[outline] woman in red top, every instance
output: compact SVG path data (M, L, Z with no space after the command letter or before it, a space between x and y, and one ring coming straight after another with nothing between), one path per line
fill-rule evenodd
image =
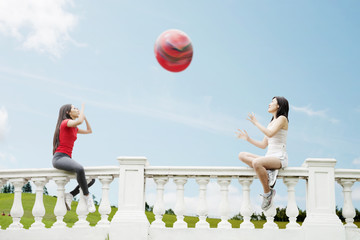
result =
M73 172L75 172L77 177L78 186L70 193L65 193L65 201L67 209L70 210L73 197L79 193L79 185L83 192L89 212L95 212L95 207L91 196L87 188L95 182L94 178L88 185L85 176L84 167L72 159L72 152L75 140L77 139L77 134L88 134L92 133L91 127L84 114L84 105L83 103L80 111L71 104L67 104L60 108L59 115L53 139L53 154L54 154L52 162L54 167L58 169ZM85 121L87 127L86 131L77 127Z

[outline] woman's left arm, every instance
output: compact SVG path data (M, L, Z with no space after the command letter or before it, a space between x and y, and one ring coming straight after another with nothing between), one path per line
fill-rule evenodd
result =
M88 122L86 117L84 117L84 118L87 128L86 130L80 129L78 129L78 133L81 134L91 134L92 132L91 126L90 126L89 122Z
M249 116L248 120L252 122L256 127L268 137L270 138L272 137L283 127L287 120L286 117L282 116L281 116L274 120L273 126L269 129L263 126L259 123L255 117L255 116L253 113L248 115Z

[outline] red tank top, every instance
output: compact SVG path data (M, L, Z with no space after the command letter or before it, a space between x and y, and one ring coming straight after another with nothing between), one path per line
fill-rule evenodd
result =
M75 140L77 139L77 135L78 129L77 127L69 127L67 126L67 122L70 120L68 119L64 120L63 120L60 126L59 139L59 145L56 150L55 152L61 152L66 154L72 157L72 152Z

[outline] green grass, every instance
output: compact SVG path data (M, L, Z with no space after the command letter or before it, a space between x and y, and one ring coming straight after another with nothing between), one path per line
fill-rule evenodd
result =
M8 216L10 212L13 202L14 194L0 194L0 214L4 212L6 216L0 216L0 225L2 229L6 229L12 222L12 217ZM24 214L20 222L24 225L24 228L28 229L31 225L35 221L32 215L32 210L35 200L35 194L23 193L22 195L22 199ZM53 212L56 204L57 198L50 196L44 195L45 216L44 216L42 221L48 229L53 225L56 220L56 218ZM68 211L64 217L64 221L68 227L72 227L78 219L76 212L78 202L73 201L71 211ZM87 221L89 221L91 226L95 226L97 222L102 218L97 210L95 213L88 214ZM111 220L118 208L112 207L109 216L109 220ZM98 206L95 207L98 208Z
M7 216L10 212L13 202L14 194L0 194L0 214L4 212L6 216L0 216L0 225L2 229L6 229L12 222L12 217ZM22 199L24 214L20 222L24 225L24 228L28 229L34 221L34 217L32 215L32 210L35 200L35 194L23 193L22 195ZM56 220L54 213L53 213L57 198L55 197L44 195L44 204L46 212L42 221L48 229L50 228ZM73 201L71 211L68 211L64 218L64 222L71 228L78 219L76 212L78 202ZM95 226L101 217L98 211L88 214L87 221L89 221L91 226ZM165 223L166 227L172 227L176 219L175 215L164 214L163 219ZM184 220L187 222L189 228L194 228L199 219L197 217L185 216ZM209 222L211 228L216 228L221 219L207 218L207 222ZM239 228L242 221L240 220L229 220L233 228ZM154 221L156 216L151 212L145 212L146 215L150 223ZM266 221L252 221L256 228L262 228ZM109 220L110 222L118 208L112 207L109 216ZM281 229L285 228L288 222L276 222ZM360 222L355 222L356 226L360 227Z

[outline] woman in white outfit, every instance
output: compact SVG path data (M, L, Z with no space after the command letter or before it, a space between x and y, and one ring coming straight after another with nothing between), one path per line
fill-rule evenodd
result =
M248 120L252 122L259 130L265 134L265 135L262 141L257 141L249 137L246 131L238 129L236 133L238 138L243 139L256 146L263 149L269 147L265 156L260 156L246 152L241 152L239 155L239 159L254 169L264 189L262 208L265 211L270 208L276 192L273 188L275 184L278 169L287 167L288 163L288 158L286 150L286 142L288 127L288 119L289 105L287 100L283 97L274 97L269 105L268 110L273 116L267 127L262 126L257 120L253 113L248 115Z

